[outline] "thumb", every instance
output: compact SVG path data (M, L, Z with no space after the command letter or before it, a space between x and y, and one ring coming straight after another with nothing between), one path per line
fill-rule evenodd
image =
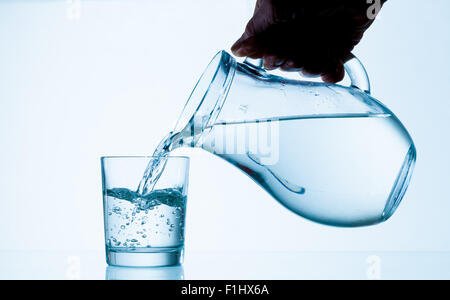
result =
M274 18L273 7L270 0L259 0L256 6L254 16L250 20L247 25L245 31L238 41L234 43L231 49L233 53L239 56L246 56L246 53L253 49L247 49L254 47L252 40L258 35L265 32L274 22Z

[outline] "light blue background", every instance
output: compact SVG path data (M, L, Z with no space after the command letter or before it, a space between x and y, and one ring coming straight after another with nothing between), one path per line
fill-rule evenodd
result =
M196 81L216 51L229 48L240 35L250 14L251 3L243 0L149 1L141 0L105 1L81 1L80 19L73 19L76 1L3 1L0 8L0 250L103 250L103 239L100 166L99 157L103 155L148 155L173 125ZM385 224L369 228L343 229L322 226L299 218L282 207L244 175L224 162L199 150L182 152L193 155L187 221L187 250L302 251L450 251L449 150L450 100L446 91L450 82L450 1L391 0L355 52L366 65L373 84L373 95L394 111L410 131L418 150L418 162L410 189L395 216Z

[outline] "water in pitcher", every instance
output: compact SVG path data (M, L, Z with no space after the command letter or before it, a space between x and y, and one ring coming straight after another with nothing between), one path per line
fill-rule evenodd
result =
M227 153L217 141L230 140L229 136L243 131L247 127L252 127L251 123L244 123L215 125L203 144L203 148L218 155L244 171L279 202L292 211L304 217L317 222L337 226L361 226L379 223L392 215L398 204L396 200L402 197L405 190L395 179L403 180L406 175L401 173L408 169L415 158L415 151L407 133L394 117L388 114L380 115L342 115L315 117L303 117L277 120L277 133L270 143L265 142L265 147L269 146L270 152L261 153L247 149L238 153ZM268 153L274 156L268 161ZM391 199L387 205L385 199ZM399 140L399 135L405 137Z
M303 116L230 123L217 123L205 129L202 133L202 138L188 135L189 126L183 132L173 133L163 140L153 156L165 157L173 150L180 147L200 147L226 160L243 171L283 205L295 213L313 221L329 225L350 227L376 224L389 218L394 212L407 187L403 185L409 175L410 165L415 161L415 150L407 132L394 115L387 114L345 114L314 116ZM155 160L147 169L137 191L142 195L150 193L164 169L163 160ZM258 129L264 128L265 134L271 136L264 143L267 151L263 153L251 147L251 139L257 135L257 139L262 138ZM277 130L266 130L272 126ZM268 153L274 156L268 160ZM195 145L191 141L198 141Z

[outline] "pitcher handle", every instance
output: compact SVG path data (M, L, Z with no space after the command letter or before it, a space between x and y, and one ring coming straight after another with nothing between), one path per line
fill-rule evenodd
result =
M345 70L349 77L351 81L351 86L359 89L370 95L371 91L371 87L369 77L367 72L364 66L360 60L355 56L351 53L351 57L344 65Z
M367 71L362 63L357 57L352 54L351 57L344 65L345 70L349 77L351 81L351 87L357 88L361 90L370 95L371 91L371 87L369 77ZM246 58L244 62L246 64L255 67L255 68L264 70L263 67L263 59L256 59Z

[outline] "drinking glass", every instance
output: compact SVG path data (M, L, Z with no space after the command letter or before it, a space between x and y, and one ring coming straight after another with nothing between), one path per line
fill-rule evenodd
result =
M140 267L151 267L177 265L182 263L184 248L184 234L189 164L189 158L185 157L101 157L103 188L104 217L106 250L106 257L108 265L117 266ZM148 165L156 160L161 160L164 165L164 169L152 191L144 195L137 193L138 186Z

